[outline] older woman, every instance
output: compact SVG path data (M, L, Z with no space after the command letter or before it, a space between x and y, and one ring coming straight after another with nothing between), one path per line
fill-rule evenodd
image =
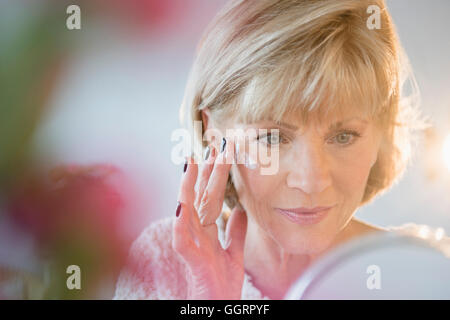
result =
M202 121L204 136L209 129L223 134L223 139L197 141L205 150L205 159L200 167L196 161L202 157L197 153L185 164L175 216L155 222L145 230L132 247L129 262L118 280L115 298L172 299L237 299L282 298L293 283L317 258L343 242L374 232L390 232L354 218L355 211L392 186L404 172L410 157L411 132L421 123L415 109L402 95L402 86L407 74L407 62L394 30L394 26L382 0L272 0L266 1L232 0L220 11L201 39L187 86L182 108L192 130L195 121ZM262 174L263 163L249 151L253 145L271 155L270 160L276 162L276 169L269 174ZM257 133L238 149L236 140L227 134L231 129ZM378 18L368 13L379 14L379 26L372 27L370 20ZM243 156L244 162L236 162L237 156ZM223 210L224 202L231 211Z

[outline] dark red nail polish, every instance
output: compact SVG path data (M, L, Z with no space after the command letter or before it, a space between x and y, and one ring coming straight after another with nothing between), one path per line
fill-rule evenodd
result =
M181 210L181 204L178 200L177 205L178 203L177 207L176 212L176 217L179 217Z
M186 172L188 163L186 159L185 162L183 171L183 173Z
M224 152L226 144L226 140L224 137L222 141L221 152Z

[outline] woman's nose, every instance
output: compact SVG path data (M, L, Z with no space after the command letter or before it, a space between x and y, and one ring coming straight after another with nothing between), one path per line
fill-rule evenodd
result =
M323 150L322 151L320 146L314 146L312 144L302 147L301 150L296 151L290 165L291 166L287 178L287 187L300 189L305 193L310 194L321 193L332 184L332 179L330 174L329 165Z

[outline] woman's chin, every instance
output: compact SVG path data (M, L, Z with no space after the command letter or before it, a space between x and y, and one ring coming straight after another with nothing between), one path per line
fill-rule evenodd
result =
M315 233L285 233L279 237L278 242L285 251L294 254L320 254L330 247L333 241L334 237L334 233L322 233L319 232Z

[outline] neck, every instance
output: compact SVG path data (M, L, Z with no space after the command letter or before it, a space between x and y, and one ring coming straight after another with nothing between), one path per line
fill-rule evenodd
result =
M317 257L307 254L291 254L287 252L281 247L253 221L249 221L248 225L244 252L245 270L252 277L252 282L264 295L274 299L282 299L288 289L292 284L304 271L313 261Z
M273 299L282 299L293 284L304 272L310 265L326 252L327 252L338 244L346 241L359 234L373 230L360 222L353 220L338 234L332 244L322 252L315 254L292 254L286 251L269 235L260 228L256 222L249 219L244 252L245 270L251 276L253 284L265 295Z

